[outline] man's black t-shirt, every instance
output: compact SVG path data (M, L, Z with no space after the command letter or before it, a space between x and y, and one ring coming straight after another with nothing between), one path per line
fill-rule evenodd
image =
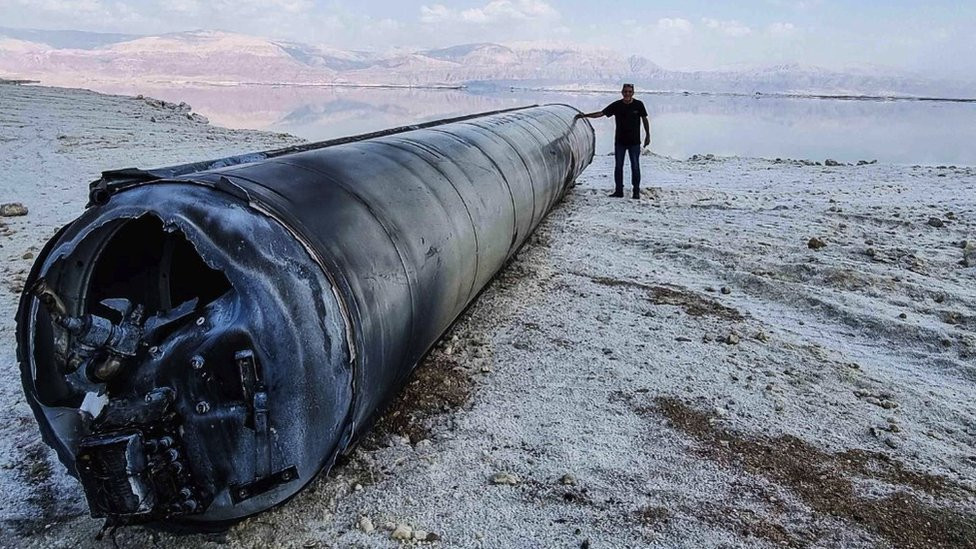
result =
M641 144L640 131L641 117L647 117L647 112L645 106L641 101L634 99L628 104L621 99L614 102L603 109L602 113L607 117L614 116L616 129L615 134L615 144L628 146Z

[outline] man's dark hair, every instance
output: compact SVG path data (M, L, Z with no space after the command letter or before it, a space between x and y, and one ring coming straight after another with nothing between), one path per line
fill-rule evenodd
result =
M627 88L629 88L632 90L634 90L634 85L631 83L624 83L622 86L621 90L623 90Z

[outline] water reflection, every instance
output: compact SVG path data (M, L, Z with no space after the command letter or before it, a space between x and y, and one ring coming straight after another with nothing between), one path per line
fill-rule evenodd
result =
M683 159L695 153L786 158L834 159L849 162L875 159L887 163L976 165L976 103L861 101L683 95L640 95L651 116L654 152ZM218 125L236 128L251 128L291 133L310 140L321 140L471 113L539 103L566 103L587 111L598 110L617 98L612 94L592 94L516 91L484 91L294 86L175 86L118 85L95 87L98 91L134 95L139 93L175 102L184 101ZM593 120L597 133L597 153L612 151L612 120Z

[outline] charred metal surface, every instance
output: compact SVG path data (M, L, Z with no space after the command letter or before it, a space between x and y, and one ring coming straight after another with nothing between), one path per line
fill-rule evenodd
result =
M47 243L32 270L18 312L18 353L25 390L46 441L84 488L94 517L107 517L111 524L158 521L203 525L226 524L281 503L330 466L384 407L422 357L522 244L593 158L593 128L562 104L482 114L298 147L159 169L106 172L92 187L89 208Z

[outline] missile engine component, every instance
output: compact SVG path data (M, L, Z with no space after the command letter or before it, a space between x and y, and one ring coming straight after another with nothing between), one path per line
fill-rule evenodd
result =
M110 525L160 521L188 526L223 526L283 502L333 463L396 394L413 368L523 243L591 161L594 153L594 129L568 105L548 105L494 112L302 146L147 171L132 169L107 172L92 185L88 208L49 241L34 264L18 309L18 352L24 388L44 438L83 487L93 516L107 518Z

